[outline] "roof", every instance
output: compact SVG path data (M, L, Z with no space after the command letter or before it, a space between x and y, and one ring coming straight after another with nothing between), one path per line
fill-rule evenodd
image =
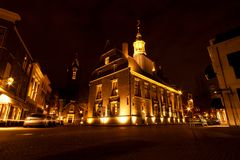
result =
M115 71L121 70L121 69L130 67L132 71L136 72L149 78L156 81L161 83L166 84L162 78L158 76L157 71L155 74L155 71L152 75L141 69L141 68L137 63L133 57L129 56L126 58L123 53L119 50L115 48L114 49L110 49L110 50L102 54L100 58L100 63L101 65L95 69L92 73L93 79L91 80L96 79L102 77L109 74L113 72L112 67L113 63L114 64L116 65L116 69ZM112 56L116 59L112 61L107 65L104 65L103 61L105 57L109 57L107 56Z
M0 18L1 18L8 21L15 23L16 21L20 21L21 19L20 15L11 11L5 10L7 9L0 8Z
M240 36L240 27L239 27L232 29L224 33L223 33L216 35L215 40L214 39L213 44L219 43L233 38Z

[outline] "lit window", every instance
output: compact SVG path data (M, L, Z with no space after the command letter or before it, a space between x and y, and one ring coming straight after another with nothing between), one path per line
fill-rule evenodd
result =
M154 103L153 106L153 114L156 116L160 115L159 114L159 107L158 103Z
M96 99L101 99L102 97L102 84L98 84L100 85L97 85L96 94Z
M164 117L165 115L166 117L166 97L165 99L166 91L163 89L161 89L160 92L160 97L161 109Z
M105 60L105 65L109 64L109 57L106 57Z
M140 82L140 80L139 79L135 79L134 90L134 95L137 96L141 96Z
M144 97L146 98L150 98L150 87L148 83L144 83Z
M118 80L116 79L114 80L112 80L112 92L111 96L117 96L118 94Z
M120 111L119 102L118 101L114 101L110 103L110 116L118 116Z
M97 103L96 101L93 111L93 116L98 117L102 115L102 101L98 101Z
M157 91L156 86L152 86L152 97L153 99L157 99Z

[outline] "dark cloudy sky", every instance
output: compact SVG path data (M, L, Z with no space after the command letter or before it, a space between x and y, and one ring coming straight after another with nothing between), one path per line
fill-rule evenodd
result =
M54 86L63 86L67 65L72 61L75 53L78 52L79 56L82 83L87 87L91 71L93 71L104 48L107 39L118 46L123 42L128 42L130 51L132 51L132 44L135 39L136 31L136 22L139 18L142 23L141 31L146 44L147 53L150 58L162 65L166 75L172 82L184 90L194 91L196 78L203 74L205 68L210 61L206 47L209 43L210 39L214 38L216 34L224 32L235 27L240 26L240 0L145 0L118 0L113 1L103 0L0 0L0 7L16 12L21 16L22 20L18 25L21 34L33 57L38 60L49 76Z

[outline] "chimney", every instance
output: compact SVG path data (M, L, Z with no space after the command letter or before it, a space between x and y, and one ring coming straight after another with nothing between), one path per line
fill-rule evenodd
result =
M122 52L127 59L128 55L128 43L124 42L123 44L122 42Z

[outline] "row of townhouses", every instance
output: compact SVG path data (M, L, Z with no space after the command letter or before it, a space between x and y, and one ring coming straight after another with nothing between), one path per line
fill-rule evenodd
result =
M51 90L50 81L47 75L43 73L39 64L34 60L29 51L26 45L21 37L16 24L22 19L19 15L13 12L0 8L0 74L0 121L4 122L21 120L33 112L43 112L48 106Z

